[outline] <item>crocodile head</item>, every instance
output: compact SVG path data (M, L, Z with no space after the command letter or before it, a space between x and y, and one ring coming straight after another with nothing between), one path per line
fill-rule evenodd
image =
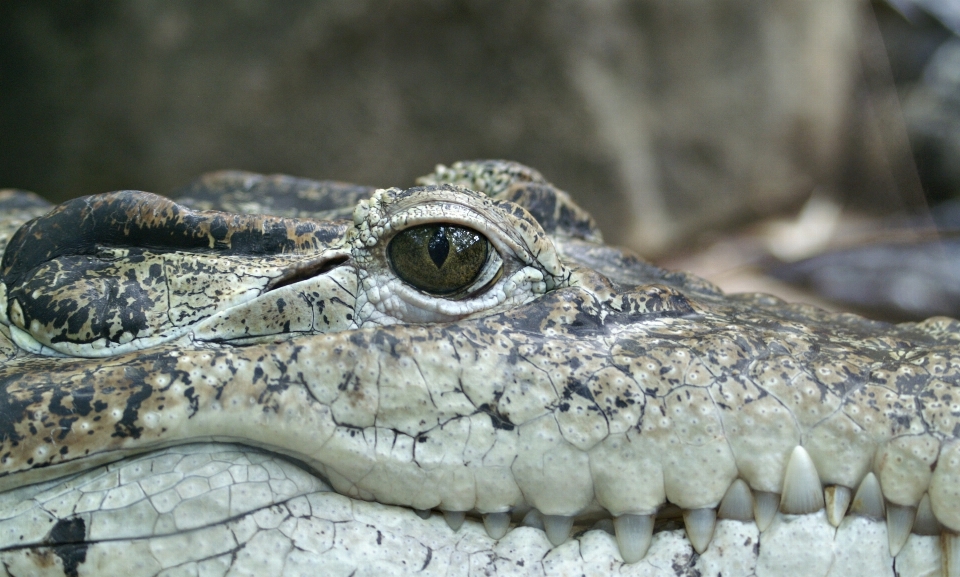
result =
M239 173L214 174L188 187L179 203L148 193L126 191L73 200L48 211L23 193L0 196L6 249L0 268L0 575L174 575L272 574L462 572L590 574L884 575L960 570L960 399L960 324L948 318L895 326L792 304L765 295L726 295L693 275L663 271L603 242L591 218L532 169L499 160L441 166L415 188L382 190Z

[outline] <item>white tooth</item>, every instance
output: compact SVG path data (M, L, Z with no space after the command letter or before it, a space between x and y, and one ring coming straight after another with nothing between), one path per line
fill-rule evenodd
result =
M891 556L896 556L901 550L909 536L915 520L917 509L914 507L897 505L890 502L886 507L887 529L890 551Z
M689 509L683 510L683 518L688 538L697 553L702 554L709 545L712 539L716 523L716 510L711 508L704 508L700 509Z
M741 479L736 479L728 489L722 500L717 513L717 518L745 521L752 521L754 518L754 505L752 493L746 482Z
M424 519L428 519L431 515L431 511L428 509L414 509L414 511L420 518Z
M943 570L944 577L960 577L960 536L947 530L941 534L941 543Z
M801 446L797 446L792 452L786 468L780 505L780 510L787 514L809 514L824 508L823 489L815 465L806 450Z
M616 537L622 557L626 563L634 563L642 559L646 554L651 543L654 525L654 515L644 515L624 514L613 519Z
M570 534L574 520L573 516L542 514L544 529L548 539L554 547L561 545L566 541Z
M465 519L465 512L461 511L443 511L443 513L445 520L451 529L455 532L459 530Z
M824 488L824 497L827 516L828 520L834 527L838 527L846 514L852 498L852 492L850 488L840 485L833 485Z
M522 526L529 527L541 530L544 530L544 526L542 516L537 509L530 509L525 515L521 523Z
M774 519L779 506L780 499L780 495L775 493L758 491L754 495L754 515L759 531L763 532L768 528Z
M938 536L941 532L941 527L933 513L928 495L924 494L917 508L917 513L912 532L919 535L932 536Z
M488 513L483 515L483 520L484 526L488 534L492 539L499 540L507 533L510 523L510 514L506 512L500 512L496 513Z
M853 499L850 509L851 513L882 520L885 516L884 501L879 483L875 475L871 472L865 476L858 489Z

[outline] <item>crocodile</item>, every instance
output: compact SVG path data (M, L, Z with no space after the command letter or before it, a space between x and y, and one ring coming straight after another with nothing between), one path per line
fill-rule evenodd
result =
M54 207L29 192L0 191L0 504L0 576L349 575L960 575L960 323L947 317L894 325L755 294L727 294L695 275L660 269L626 250L605 245L592 217L535 170L509 161L470 161L441 166L410 188L378 188L230 171L206 175L169 197L127 190L75 199Z

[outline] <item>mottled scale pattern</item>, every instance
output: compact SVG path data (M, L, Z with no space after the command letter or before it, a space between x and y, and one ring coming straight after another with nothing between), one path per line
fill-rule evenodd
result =
M209 211L213 210L241 214L266 214L283 217L306 218L327 221L350 218L357 203L371 196L375 188L333 181L318 181L281 175L264 175L242 171L218 171L205 175L193 182L173 192L172 196L177 199L178 203L195 210Z
M960 322L942 317L898 326L783 302L765 294L728 295L693 275L662 270L623 250L605 246L590 217L533 169L503 161L477 161L439 167L412 189L378 189L236 172L215 173L183 189L184 203L133 190L79 199L52 209L23 192L0 192L4 242L0 361L0 575L314 575L454 574L549 575L919 575L960 570L960 399ZM491 242L490 279L455 298L429 294L396 277L386 248L397 233L428 222L469 227ZM886 510L886 520L864 513Z

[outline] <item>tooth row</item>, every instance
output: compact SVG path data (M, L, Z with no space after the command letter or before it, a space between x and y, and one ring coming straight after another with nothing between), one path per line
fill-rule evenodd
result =
M886 499L877 475L872 472L866 474L855 491L840 485L822 486L816 467L805 448L798 446L792 452L786 466L782 493L753 491L743 479L737 479L732 482L717 507L682 509L682 518L690 544L697 553L703 554L711 543L718 519L754 521L762 533L766 530L779 512L786 515L806 515L825 509L826 518L833 527L839 527L847 515L886 521L890 557L896 557L906 544L911 533L927 536L940 535L945 575L960 575L960 536L944 528L937 518L929 495L924 492L917 506L898 505ZM613 518L612 527L624 562L634 563L644 558L651 544L657 515L624 513ZM542 529L553 547L561 545L568 539L576 519L573 515L544 514L531 508L523 518L521 525ZM483 514L483 524L492 539L501 539L508 532L511 521L510 512L495 512ZM446 521L453 530L458 530L465 520L465 511L442 511ZM423 517L429 516L429 511L418 512Z

